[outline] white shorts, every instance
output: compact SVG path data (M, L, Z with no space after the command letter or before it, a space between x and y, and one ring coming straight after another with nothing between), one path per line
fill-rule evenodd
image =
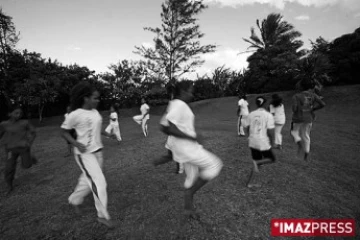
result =
M171 150L173 151L174 160L180 163L183 163L187 165L189 164L198 168L199 174L200 177L205 180L210 180L218 176L223 166L222 160L212 153L205 149L200 145L195 142L196 146L192 149L194 151L187 151L184 149L183 151L174 145Z

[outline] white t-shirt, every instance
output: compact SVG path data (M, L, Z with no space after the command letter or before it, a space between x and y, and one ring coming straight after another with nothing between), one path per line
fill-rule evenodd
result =
M102 145L101 137L102 117L96 109L88 110L82 109L80 108L70 113L67 117L65 121L62 125L61 128L68 130L75 129L77 136L77 141L85 145L86 147L86 153L90 153L96 151L101 148L103 148L103 143ZM75 153L80 155L80 152L75 146Z
M274 118L275 124L285 124L286 118L285 116L284 105L282 104L277 107L274 107L274 106L270 104L270 113L273 114L274 114Z
M173 123L179 130L192 137L196 137L194 122L195 118L193 113L189 106L184 102L180 100L176 99L170 102L168 106L167 112L163 118L161 119L160 124L167 126L169 125L169 122ZM192 157L191 155L196 155L197 153L202 147L201 145L194 141L173 136L171 136L167 142L167 147L172 151L174 160L181 163L190 161Z
M275 128L273 115L262 108L260 108L250 113L245 122L245 127L250 127L249 134L249 147L252 148L262 151L268 150L271 148L270 141L270 140L267 134L267 130Z
M151 108L145 103L143 105L142 103L140 110L143 117L149 110ZM150 114L147 114L145 118L143 119L146 120L150 119Z
M249 114L248 105L249 105L247 101L243 99L240 99L238 103L238 107L239 105L241 112L240 110L240 115L245 116L247 116Z
M118 116L116 112L112 112L110 115L110 125L114 125L117 126L118 124ZM116 120L111 120L114 119Z

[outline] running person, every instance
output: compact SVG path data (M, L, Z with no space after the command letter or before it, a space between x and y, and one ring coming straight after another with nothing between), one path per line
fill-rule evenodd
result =
M77 209L79 205L83 203L85 196L92 192L98 217L99 222L109 227L113 227L107 208L107 184L102 170L103 162L103 155L102 150L103 146L101 138L102 117L96 109L99 102L99 92L88 83L83 82L75 85L71 92L71 100L73 112L71 112L61 127L63 131L63 137L74 146L75 159L82 172L77 185L74 191L69 198L69 203ZM70 133L71 129L75 129L77 134L77 139L73 138Z
M281 132L286 120L284 108L284 106L282 102L282 98L277 94L273 94L272 97L272 101L269 107L270 113L273 114L275 123L275 144L273 147L278 149L282 149L282 136Z
M237 130L238 136L245 136L244 128L243 126L249 113L247 98L245 94L241 96L240 95L240 99L238 102L238 108L237 112L238 118Z
M244 125L246 131L249 135L249 145L253 161L253 168L251 172L247 183L247 187L260 186L257 184L251 184L253 173L258 174L259 172L259 166L265 164L274 163L276 160L271 148L273 146L274 136L274 130L275 126L273 117L264 107L266 99L260 96L256 98L256 103L257 109L250 113Z
M296 94L293 97L292 111L293 111L291 127L291 134L293 137L295 142L298 146L298 153L299 155L303 150L304 154L304 161L308 160L308 158L310 151L310 134L315 115L314 116L314 112L325 107L325 103L320 99L320 97L313 92L314 84L310 81L302 81L301 86L304 91Z
M163 132L171 137L170 145L173 158L175 162L183 163L186 176L184 187L186 188L184 196L185 208L185 215L191 217L197 218L198 217L193 204L193 200L194 194L208 182L218 176L222 168L223 164L221 160L216 156L203 148L198 142L199 136L195 133L194 119L194 115L187 103L193 98L193 86L187 82L177 82L174 93L174 98L169 105L168 111L165 117L166 121L162 128Z
M152 163L156 166L167 163L173 160L173 155L171 150L172 142L172 136L168 136L165 145L166 150L167 148L167 155L162 156L160 159L157 159ZM170 109L170 107L171 101L170 101L165 112L160 121L160 124L161 128L167 125L166 114L167 116L168 109ZM180 174L184 172L184 168L182 163L180 163L176 162L177 167L175 173Z
M150 118L149 112L150 108L146 102L146 101L143 97L141 101L142 103L142 104L140 108L141 114L141 115L134 116L133 119L135 122L142 126L142 130L145 137L149 136L148 135L148 127L147 123Z
M3 142L5 150L7 157L5 161L5 168L4 173L5 181L7 185L6 193L10 194L13 189L13 181L15 176L16 170L17 160L20 155L21 159L22 167L26 169L37 163L37 159L31 155L31 148L34 141L36 137L36 131L33 125L27 120L21 119L23 115L22 108L18 105L14 105L16 106L11 107L9 113L9 120L4 122L0 123L0 139L4 137Z
M115 104L110 107L110 113L111 111L110 118L110 122L108 126L106 127L105 132L106 132L108 136L110 136L114 135L119 143L122 141L118 119L118 113L117 115L118 110Z

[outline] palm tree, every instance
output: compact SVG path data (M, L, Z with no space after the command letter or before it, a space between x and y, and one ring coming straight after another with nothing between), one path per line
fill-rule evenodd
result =
M255 29L253 26L251 29L251 35L249 39L244 38L242 39L250 44L249 48L255 48L255 51L261 49L265 50L273 46L280 46L285 44L289 44L296 49L302 45L302 41L296 40L297 38L301 36L300 32L295 30L293 25L285 21L283 21L283 17L279 14L272 13L267 16L267 18L262 20L261 25L259 19L257 19L256 23L261 35L261 38L255 33Z

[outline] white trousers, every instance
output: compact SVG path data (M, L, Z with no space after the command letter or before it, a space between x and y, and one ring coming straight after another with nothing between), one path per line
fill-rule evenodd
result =
M275 144L278 145L282 145L282 136L281 132L284 125L285 124L275 124L275 131L274 129L275 135Z
M82 172L78 181L78 183L73 193L68 198L70 204L75 205L79 205L83 203L85 196L92 192L98 217L100 218L111 219L107 210L107 184L104 175L102 171L103 161L103 156L101 151L98 152L94 153L75 154L75 159L80 168Z
M117 141L122 141L119 125L118 124L114 125L116 124L109 124L105 130L105 132L106 132L111 135L112 134L114 134L116 137Z
M148 119L147 118L143 119L143 115L137 115L133 117L133 120L137 123L142 126L142 130L145 137L148 136L148 128L147 123Z
M240 115L238 118L237 131L238 135L242 135L243 137L245 134L244 129L243 125L244 126L247 116Z
M293 136L295 142L297 142L301 141L302 143L303 149L305 153L309 153L310 151L310 134L312 126L312 123L292 123L291 135Z

